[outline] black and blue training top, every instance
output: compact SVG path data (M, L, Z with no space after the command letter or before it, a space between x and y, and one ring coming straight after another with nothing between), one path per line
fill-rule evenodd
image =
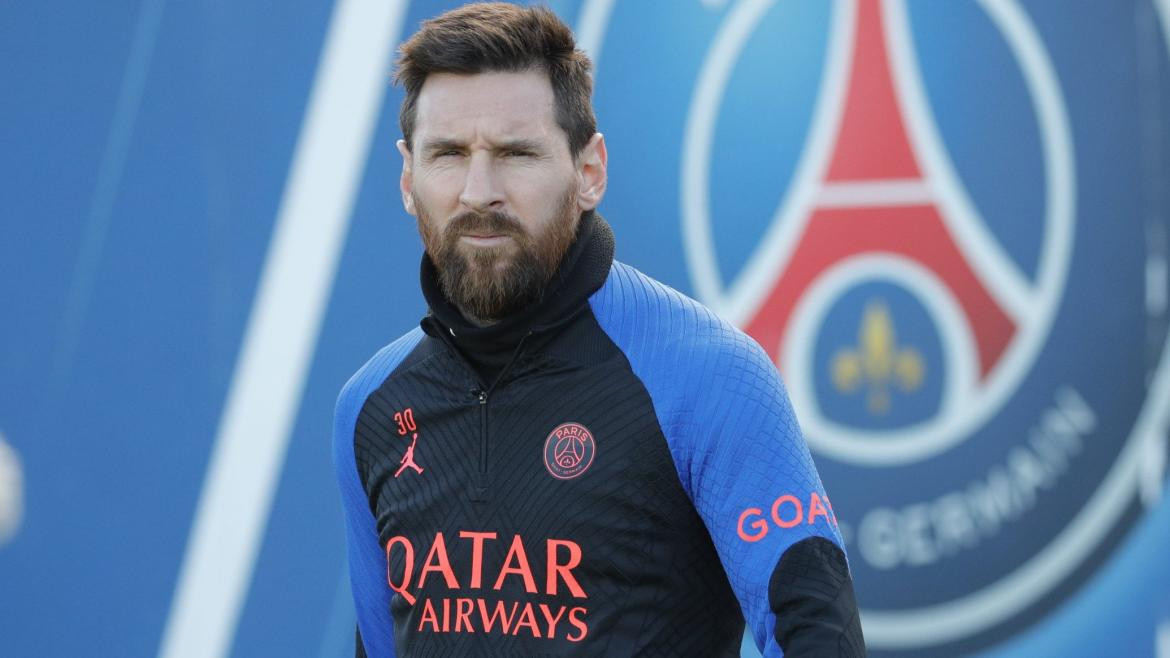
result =
M745 624L764 656L851 656L864 654L855 600L836 520L773 363L753 340L696 302L613 259L613 233L601 217L586 212L576 238L542 300L515 317L483 329L467 323L437 289L433 264L424 255L422 283L431 311L419 327L381 350L347 382L338 400L334 432L334 458L344 506L352 587L358 622L358 656L596 655L737 656Z

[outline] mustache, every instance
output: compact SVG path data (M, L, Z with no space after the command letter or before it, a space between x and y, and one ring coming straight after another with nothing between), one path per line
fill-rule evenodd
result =
M450 238L466 234L521 236L526 234L520 221L510 214L498 211L490 211L482 213L471 211L467 211L454 218L446 228L445 233Z

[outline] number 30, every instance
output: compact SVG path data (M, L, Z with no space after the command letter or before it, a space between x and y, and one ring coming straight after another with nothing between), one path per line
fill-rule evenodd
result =
M412 408L408 408L404 411L395 413L393 418L398 427L398 435L406 435L409 431L413 431L417 429L413 414Z

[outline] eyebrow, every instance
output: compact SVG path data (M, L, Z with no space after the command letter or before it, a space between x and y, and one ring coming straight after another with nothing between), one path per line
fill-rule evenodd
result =
M433 138L424 142L422 149L423 153L431 153L448 150L462 150L466 148L466 144L458 140L443 138Z
M423 143L422 150L423 154L431 154L448 150L464 151L467 147L466 143L457 139L445 138L433 138L427 140ZM543 151L543 145L539 140L520 138L500 142L493 145L492 150L497 152L504 151Z
M500 151L541 151L543 148L543 144L535 139L521 139L509 140L496 145L493 150Z

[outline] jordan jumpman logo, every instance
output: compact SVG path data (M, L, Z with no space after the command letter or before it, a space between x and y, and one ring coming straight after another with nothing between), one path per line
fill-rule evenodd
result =
M424 469L418 466L414 461L414 452L418 436L416 431L412 436L412 442L401 461L401 466L394 475L395 479L407 468L413 468L417 473L421 474Z

